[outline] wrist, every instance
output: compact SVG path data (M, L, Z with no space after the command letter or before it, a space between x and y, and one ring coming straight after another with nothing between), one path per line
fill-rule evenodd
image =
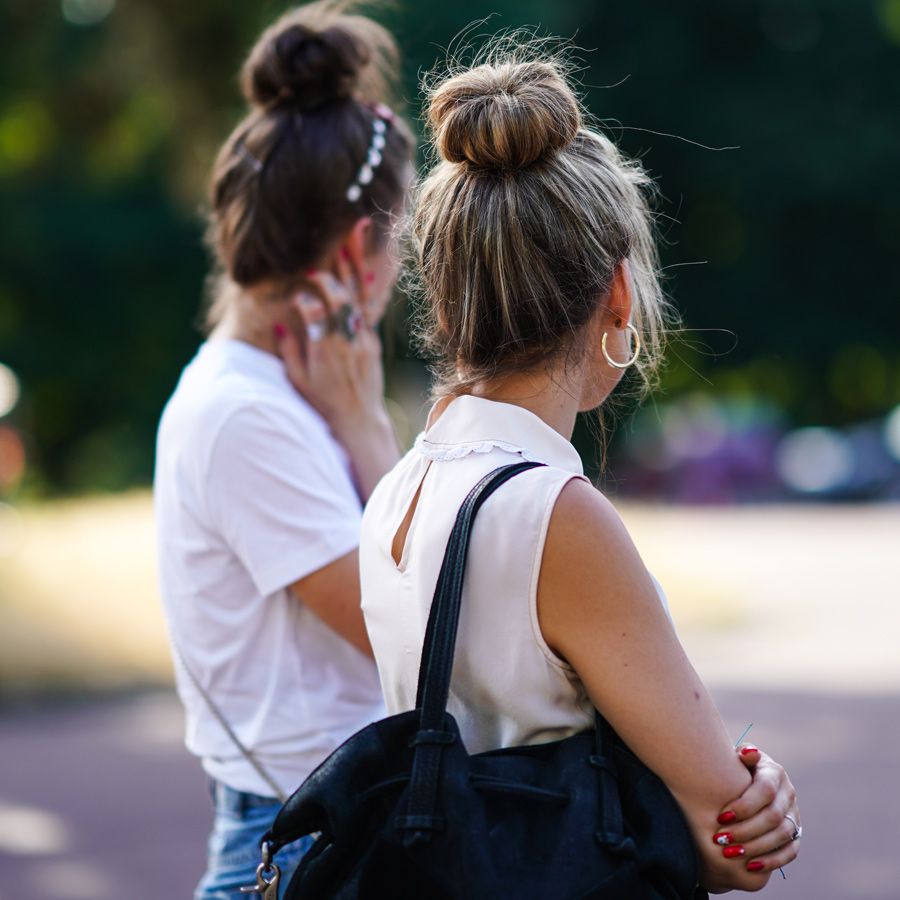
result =
M387 438L393 440L393 425L382 402L374 406L367 406L360 409L354 415L342 417L332 425L331 429L336 439L349 450L353 447L364 443L369 444L373 441L378 442Z

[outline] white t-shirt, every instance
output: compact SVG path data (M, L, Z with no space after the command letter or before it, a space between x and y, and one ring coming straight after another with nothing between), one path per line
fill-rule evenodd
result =
M252 750L284 792L290 793L343 739L385 713L374 664L316 617L287 587L358 547L361 510L347 458L321 417L293 390L278 358L241 341L218 340L205 343L185 370L163 414L158 435L154 493L158 540L160 587L169 628L187 662L245 746ZM180 665L176 665L177 688L187 712L186 743L210 775L233 788L269 796L272 791L239 752Z

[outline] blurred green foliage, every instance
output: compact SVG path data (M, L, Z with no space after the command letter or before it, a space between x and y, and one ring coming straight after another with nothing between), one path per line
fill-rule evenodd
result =
M456 34L473 20L495 13L476 33L529 24L575 41L585 63L581 76L589 106L628 152L640 155L661 184L660 223L669 289L684 314L686 332L675 337L664 387L673 394L709 379L712 391L768 397L796 424L837 424L883 413L900 399L900 194L897 174L900 134L900 0L696 0L692 3L541 0L415 4L402 0L387 18L401 40L411 113L418 115L417 72L432 67ZM201 211L206 173L216 148L241 110L235 74L256 33L285 7L283 3L215 0L4 0L0 62L0 360L17 371L25 386L17 424L29 435L32 470L46 490L113 488L147 480L151 471L154 431L161 407L200 337L195 326L206 270Z

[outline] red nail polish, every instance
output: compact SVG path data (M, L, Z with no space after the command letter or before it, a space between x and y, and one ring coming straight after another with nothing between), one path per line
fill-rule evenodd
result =
M740 753L743 756L753 753L758 752L758 748L752 745L747 745L741 748Z
M728 832L719 832L713 836L714 842L719 845L724 846L734 843L734 837L732 833Z
M348 249L345 245L340 248L340 254L341 258L345 261L350 261L350 254Z
M372 284L375 280L375 276L374 272L366 272L365 277L365 284Z
M727 858L736 858L745 855L745 847L738 845L732 845L724 848L723 851L723 855Z
M286 330L285 326L281 323L275 323L273 326L273 331L277 339L283 339L286 335Z
M724 825L731 824L737 820L737 815L733 811L729 810L720 814L717 819L718 823Z
M764 867L764 863L758 860L754 860L747 863L746 867L748 871L755 872L761 871Z
M308 277L313 277L318 274L317 273L317 269L313 268L306 270L305 275Z

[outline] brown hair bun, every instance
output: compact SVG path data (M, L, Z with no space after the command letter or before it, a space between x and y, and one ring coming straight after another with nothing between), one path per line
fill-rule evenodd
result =
M334 26L318 31L287 16L265 31L254 47L242 70L242 90L248 102L265 108L292 107L301 110L313 109L331 101L353 96L362 70L370 63L370 48L351 29Z
M363 0L318 0L288 11L260 36L242 70L243 91L251 106L221 147L211 173L208 239L217 267L239 286L250 286L266 281L290 291L303 271L324 264L338 238L362 216L371 217L377 241L386 241L409 185L415 139L398 112L378 140L380 160L358 195L348 196L348 190L373 152L374 120L380 115L372 105L381 102L396 107L398 56L395 41L383 25L356 12ZM217 295L206 316L210 326L219 321L230 301L226 292ZM378 4L376 0L366 0L366 9Z
M485 64L456 75L441 84L432 95L428 113L437 149L443 159L456 163L467 162L476 167L494 169L523 167L543 159L567 146L575 139L581 124L580 107L574 94L553 62L527 61L499 64Z

